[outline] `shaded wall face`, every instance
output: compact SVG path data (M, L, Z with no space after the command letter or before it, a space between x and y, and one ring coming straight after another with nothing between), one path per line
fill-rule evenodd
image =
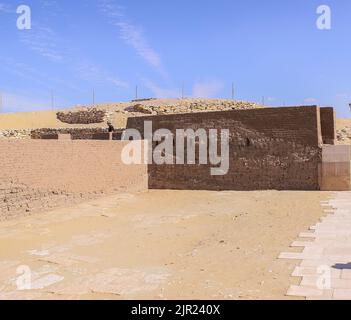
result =
M121 191L138 191L147 189L147 165L124 165L121 160L121 152L127 142L105 141L31 140L10 141L0 141L0 219L8 218L18 214L46 209L60 205L69 205L83 199L93 198L100 195L110 194Z
M322 142L319 107L300 107L296 108L279 108L186 114L151 117L131 118L128 122L128 128L135 128L143 132L144 121L153 121L153 131L163 128L169 129L173 134L179 129L208 129L229 129L230 134L229 141L229 172L222 176L211 176L210 169L214 166L197 164L193 165L159 165L153 164L149 165L149 187L153 189L195 189L218 190L258 190L262 189L295 190L319 190L319 182L318 167L321 161L321 146Z
M324 144L328 144L335 145L336 141L336 116L335 112L333 108L327 108L320 108L321 130L323 142Z

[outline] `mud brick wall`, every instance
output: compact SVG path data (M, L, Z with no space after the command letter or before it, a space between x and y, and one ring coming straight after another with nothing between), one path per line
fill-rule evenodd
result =
M59 140L9 140L0 142L0 220L12 218L18 215L23 215L63 205L69 205L87 199L122 191L132 192L147 190L147 167L143 165L126 166L121 161L121 152L126 142L108 141L81 141Z
M162 128L168 129L174 134L177 129L230 129L230 166L228 174L221 176L210 176L210 165L149 165L149 189L195 189L218 190L256 190L267 189L290 190L319 190L319 165L321 161L321 150L322 142L320 118L320 107L306 107L274 108L248 110L237 110L229 111L132 118L128 119L128 128L134 128L143 133L144 120L153 121L153 131Z
M89 124L100 123L104 122L105 116L106 116L106 112L104 110L100 110L93 108L89 109L75 112L70 111L65 113L66 112L59 112L55 115L57 115L57 119L64 123L73 124Z
M54 140L59 138L59 135L70 135L72 140L109 140L109 134L108 129L100 128L68 128L56 129L45 128L41 129L32 130L30 134L31 139L52 139ZM116 129L112 135L112 140L121 140L122 134L124 130L122 129Z
M31 130L31 139L58 139L58 134L71 134L72 140L106 140L106 135L108 138L108 130L101 128L68 128L56 129L45 128L41 129ZM103 139L100 137L104 137Z
M321 127L323 142L325 144L330 144L335 145L336 141L336 115L334 109L330 107L324 107L320 109L321 119Z

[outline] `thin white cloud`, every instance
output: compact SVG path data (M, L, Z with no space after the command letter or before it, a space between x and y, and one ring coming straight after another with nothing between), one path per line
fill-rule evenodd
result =
M94 82L106 83L110 83L117 87L125 89L129 87L128 83L119 79L117 76L111 74L92 64L82 63L81 60L73 59L70 54L69 46L63 41L59 39L55 32L51 28L42 26L37 24L38 25L33 25L32 29L20 33L20 41L24 44L31 50L53 62L69 64L74 68L78 70L78 74L82 79ZM58 5L55 1L49 1L44 5L51 6Z
M221 91L223 89L224 85L222 82L215 80L214 81L202 82L195 83L193 87L193 97L200 98L213 98L217 96Z
M101 11L104 15L108 17L111 24L115 26L119 29L121 39L135 50L137 54L141 57L158 72L164 77L167 77L167 74L164 69L160 56L151 46L148 42L141 27L135 25L129 21L126 16L123 12L123 8L119 6L112 0L100 0L99 2Z
M136 27L126 22L121 22L116 24L120 29L121 34L121 38L123 39L136 50L139 55L143 58L151 65L161 72L162 66L161 60L159 56L149 45L143 35L143 31L139 28Z
M311 98L308 98L304 99L304 103L311 104L318 102L317 101L317 99L315 98L309 97Z
M25 45L31 50L48 59L53 62L61 62L64 58L62 51L58 49L57 40L57 36L53 30L47 27L37 26L39 25L33 25L31 30L27 30L19 33L20 37L20 41Z
M48 7L52 8L53 7L57 7L58 5L57 1L53 0L41 0L41 5L44 7Z
M49 99L45 100L38 99L31 96L25 95L19 93L7 92L2 93L3 104L3 108L2 112L22 112L36 110L41 110L48 109L50 103Z
M6 13L10 13L14 11L11 9L10 5L9 5L5 3L0 3L0 12Z
M162 88L152 81L148 79L144 79L142 80L145 87L152 92L154 98L175 98L180 96L180 92L179 89L172 89Z
M104 71L98 66L94 64L84 62L79 65L77 69L79 77L84 80L93 82L98 83L109 83L119 88L123 89L127 89L129 88L129 84L128 83L109 73Z
M347 93L338 93L337 95L336 93L336 98L339 99L346 99L350 97L351 96Z
M45 14L46 18L60 18L62 22L68 15L67 11L66 11L61 7L59 2L54 0L36 0L40 2L39 3L42 9L45 10Z
M58 78L52 75L49 75L34 68L22 62L20 62L12 58L4 57L0 57L0 71L4 74L12 74L17 78L27 80L25 81L30 81L31 84L37 84L44 88L48 90L53 90L56 88L61 88L72 90L78 92L83 92L80 88L66 80Z

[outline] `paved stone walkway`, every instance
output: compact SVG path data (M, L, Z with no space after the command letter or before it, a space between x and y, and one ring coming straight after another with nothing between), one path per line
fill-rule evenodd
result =
M325 300L336 299L351 300L351 192L339 192L330 200L321 203L327 215L322 218L320 222L310 228L310 232L302 232L299 236L299 240L292 243L291 247L296 249L295 252L285 252L281 253L279 259L296 259L302 261L295 269L291 276L302 278L300 285L290 287L287 293L288 296L304 297L309 300L321 299ZM299 247L303 248L301 252L296 252Z

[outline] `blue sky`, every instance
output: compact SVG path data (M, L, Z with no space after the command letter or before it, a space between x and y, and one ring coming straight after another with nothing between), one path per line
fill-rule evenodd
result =
M351 0L324 1L306 0L190 0L83 0L70 1L66 0L0 0L0 90L3 96L4 111L11 112L51 108L51 92L55 92L55 107L68 107L75 104L90 104L94 88L97 102L127 101L135 97L135 86L139 85L139 97L180 97L183 81L186 96L231 98L231 83L235 83L236 99L261 102L263 95L268 105L289 105L314 104L335 106L339 116L350 117L348 105L351 100L351 37ZM17 30L16 23L18 16L15 9L23 3L32 9L32 30ZM332 30L319 30L315 24L318 18L317 7L324 4L331 7Z

